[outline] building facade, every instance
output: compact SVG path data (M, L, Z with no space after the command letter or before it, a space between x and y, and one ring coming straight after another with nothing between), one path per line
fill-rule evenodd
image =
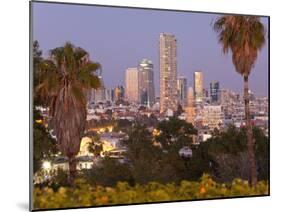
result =
M202 103L204 98L203 89L203 73L201 71L198 71L194 72L194 86L195 102L198 103Z
M177 95L177 41L174 35L166 33L162 33L160 35L159 44L159 48L160 70L160 111L161 113L166 111L167 109L171 109L172 111L176 111L177 109L178 100Z
M210 83L210 99L212 103L217 103L219 100L219 90L220 88L219 83L218 81L214 81Z
M187 102L187 79L184 77L179 77L177 81L177 88L178 92L179 104L181 104L182 107L185 107Z
M135 102L135 103L139 101L139 86L138 88L139 73L137 68L129 68L126 70L125 77L125 97L127 101L131 102Z
M188 88L187 97L187 107L185 109L186 116L186 120L189 124L190 123L194 124L194 122L196 115L196 110L194 100L194 95L193 88L191 87Z
M154 77L153 66L152 61L144 58L144 59L141 60L138 66L139 74L139 99L141 104L149 107L153 107L152 106L155 102L155 98L154 81Z
M222 108L220 105L209 105L203 107L203 126L211 130L216 129L214 128L220 129L222 126L223 128L223 122L224 118Z
M123 86L119 85L120 86L115 87L113 93L114 97L113 95L113 98L115 102L118 101L123 100L125 95L124 96L125 91L123 90L125 90Z

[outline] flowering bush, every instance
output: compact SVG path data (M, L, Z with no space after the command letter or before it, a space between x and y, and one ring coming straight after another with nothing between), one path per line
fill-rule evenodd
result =
M245 181L238 179L233 180L232 183L226 184L215 183L209 175L203 175L199 182L183 181L178 185L173 184L175 183L162 184L155 182L151 182L145 185L128 186L130 185L125 182L120 182L114 187L89 186L85 181L80 179L76 180L75 187L61 187L55 192L52 188L46 187L41 189L36 187L34 190L34 209L69 207L79 207L109 205L121 204L144 203L152 202L173 201L184 200L205 199L229 197L264 195L268 195L268 182L264 181L259 181L256 187L250 187L247 181Z

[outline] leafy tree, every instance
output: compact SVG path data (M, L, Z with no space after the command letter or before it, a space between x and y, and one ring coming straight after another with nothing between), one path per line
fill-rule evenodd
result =
M50 110L49 116L51 120L50 124L54 131L58 141L60 151L69 158L69 182L72 183L76 172L76 164L75 157L79 151L81 139L84 133L86 117L86 94L89 89L96 88L100 86L99 78L93 74L96 70L100 68L100 64L90 61L87 52L81 48L73 46L71 43L67 43L63 46L50 50L50 58L52 59L42 61L39 66L42 70L42 82L36 87L36 91L39 95L46 103Z
M130 121L126 119L121 119L117 120L114 124L114 128L112 129L116 132L122 131L126 132L132 125L133 123Z
M91 137L92 141L89 145L88 150L89 148L89 152L93 153L95 157L101 156L100 155L100 154L102 151L102 143L100 139L100 137L97 133L96 135Z
M250 173L249 172L248 155L246 154L247 150L246 128L238 129L231 125L225 132L221 132L215 135L209 139L205 142L200 144L193 152L193 156L191 160L188 165L189 169L191 169L194 174L191 179L201 176L204 173L208 173L212 174L215 180L222 182L227 182L231 181L236 178L248 179ZM257 158L258 174L258 180L268 180L268 154L269 150L268 145L268 139L259 128L253 128L253 132L254 138L256 142L255 147L255 154Z
M112 119L112 114L113 114L111 109L107 109L105 112L105 115L106 113L109 117L109 119Z
M43 160L47 160L51 158L51 156L57 152L56 145L56 141L51 137L49 131L41 122L39 123L35 121L37 120L43 121L43 117L41 116L39 111L35 109L35 105L40 103L40 101L38 97L34 94L33 117L33 172L35 173L41 168ZM40 49L39 43L37 40L33 42L33 52L32 50L33 58L33 78L34 76L33 84L35 88L39 83L39 81L40 71L39 66L43 59L42 56L42 52Z
M116 186L117 182L128 182L132 185L134 185L134 180L133 180L129 166L127 164L123 164L116 160L117 159L112 159L107 157L103 159L102 158L101 164L97 165L99 166L95 166L90 170L86 170L85 173L86 180L92 185L112 186Z
M40 50L40 46L38 41L36 39L33 43L33 52L32 50L33 58L33 73L34 71L33 75L34 79L33 78L34 88L39 84L40 80L40 71L39 66L43 59L42 56L42 50Z
M188 173L186 161L181 158L177 150L179 148L173 148L169 147L169 152L165 149L160 147L155 141L151 133L150 134L144 125L136 124L129 133L129 138L123 142L128 148L126 156L129 160L129 164L131 165L131 169L132 175L136 183L141 184L145 184L151 181L166 183L172 182L179 183L182 179L187 179Z
M176 151L177 151L184 146L191 145L192 141L192 135L196 135L197 134L197 130L193 127L193 125L177 118L170 118L172 119L162 121L158 124L157 129L160 133L157 137L156 135L156 140L160 143L163 149L167 150L172 148Z
M53 156L53 155L57 153L58 150L56 144L56 140L52 138L47 128L40 122L38 123L39 120L43 120L43 118L40 114L38 110L34 110L34 114L33 115L34 117L33 126L33 173L35 173L42 168L42 160L50 160Z
M160 168L158 164L159 160L161 160L161 151L158 146L153 145L153 141L151 133L148 132L145 126L138 124L129 130L129 138L123 142L128 148L126 155L125 155L128 159L131 166L132 174L134 179L136 183L143 184L147 183L151 181L155 180L155 175L156 177L159 170L160 172Z
M178 104L177 109L177 110L174 115L176 117L177 117L183 113L184 111L181 104Z
M252 130L250 114L249 97L249 86L248 79L255 62L258 56L258 52L260 51L263 46L265 42L265 32L263 24L260 21L259 17L255 16L226 15L218 18L214 25L214 29L218 34L218 38L223 47L223 52L227 53L230 49L232 53L232 60L234 65L237 72L242 75L244 82L244 91L245 113L246 126L247 130L246 136L247 136L248 155L250 167L250 179L251 185L255 186L257 182L257 174L256 161L254 151L254 142Z

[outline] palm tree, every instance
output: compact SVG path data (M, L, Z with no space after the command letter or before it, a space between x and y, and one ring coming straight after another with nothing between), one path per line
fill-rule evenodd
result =
M88 89L97 88L101 85L98 77L94 75L94 72L100 68L100 64L89 61L89 56L87 52L81 48L75 47L70 43L66 43L64 46L56 48L50 51L50 59L44 61L40 64L41 74L41 83L36 88L36 92L46 103L49 108L50 125L54 130L58 143L59 150L69 159L69 183L72 184L75 177L76 169L76 162L75 157L79 151L81 139L85 130L86 114L86 97Z
M248 155L250 167L250 176L249 180L251 185L255 186L257 182L257 172L255 156L254 145L251 122L250 114L249 99L249 86L248 79L250 74L258 55L258 51L260 51L263 46L265 42L265 30L263 25L260 21L259 17L254 16L226 15L227 16L222 16L217 19L214 25L214 30L218 33L218 37L219 41L222 45L223 49L223 53L227 53L230 49L232 53L232 60L234 65L237 72L242 75L244 82L244 92L245 114L246 125L247 143Z

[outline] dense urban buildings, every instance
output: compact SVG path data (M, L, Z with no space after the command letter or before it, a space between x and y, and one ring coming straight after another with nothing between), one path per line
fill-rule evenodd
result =
M223 122L224 118L221 106L219 105L205 105L203 108L203 126L209 128L207 129L214 130L215 128L220 129L222 126L223 128Z
M178 93L179 103L182 107L186 106L187 90L187 79L184 77L182 76L177 79L177 87Z
M194 73L194 86L195 102L198 103L202 103L203 101L204 96L203 91L203 73L201 71L197 71L195 72Z
M137 68L129 68L126 70L125 79L125 96L127 101L132 102L139 102L139 88L138 83L139 77L139 73Z
M138 83L139 87L139 102L143 105L150 107L154 104L155 100L154 80L153 64L152 61L144 58L139 63L138 67L139 75L139 79Z
M159 46L160 68L160 111L161 113L166 111L169 109L173 111L177 110L178 103L177 90L177 41L174 35L167 33L160 33Z

